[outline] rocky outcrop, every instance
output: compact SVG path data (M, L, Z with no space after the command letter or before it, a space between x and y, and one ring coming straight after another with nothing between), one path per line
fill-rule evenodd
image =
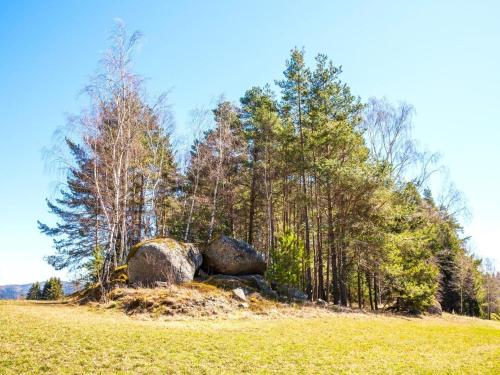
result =
M211 285L228 290L232 290L240 288L244 290L248 293L253 292L257 292L267 297L276 298L278 297L277 293L271 288L269 284L262 275L230 275L216 274L207 278L204 282Z
M266 263L264 255L258 252L246 242L225 236L220 236L208 245L203 254L203 268L211 273L231 275L262 274L266 271Z
M171 284L175 284L192 281L196 271L201 265L203 260L201 252L196 246L190 243L183 243L170 238L163 238L159 239L148 240L138 244L131 249L128 259L128 265L129 283L148 286L153 285L157 282L165 282Z
M128 283L134 285L162 287L192 281L196 273L197 280L232 292L235 298L244 302L244 296L257 293L268 298L298 301L307 299L306 295L296 288L283 285L270 285L263 275L266 269L266 263L264 255L245 242L225 236L221 236L212 242L201 252L194 244L181 242L170 238L161 238L144 241L131 249L127 262L127 266L123 266L123 272L128 271ZM121 283L126 282L126 277L113 277Z
M296 288L285 285L275 285L274 287L280 297L282 297L293 300L307 300L307 295L298 289Z

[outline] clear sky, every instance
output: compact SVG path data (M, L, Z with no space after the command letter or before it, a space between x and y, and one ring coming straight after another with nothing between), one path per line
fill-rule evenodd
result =
M54 175L46 171L41 151L44 146L50 146L53 132L64 123L66 114L79 112L81 102L77 95L95 70L100 56L108 45L108 37L115 18L123 19L130 30L140 30L145 35L134 66L136 71L148 78L147 88L154 95L172 88L170 99L176 120L176 136L181 143L189 139L188 114L191 109L207 105L221 94L235 101L251 86L264 84L280 78L290 48L304 46L310 61L318 51L325 53L344 69L343 79L362 100L374 96L409 102L416 107L415 134L421 143L433 151L439 151L453 181L465 194L473 215L465 226L466 234L473 236L474 250L481 256L500 258L500 199L498 193L500 182L500 123L500 21L500 1L160 1L46 1L2 1L0 8L0 284L33 282L56 274L42 259L52 251L50 240L37 232L36 219L52 223L44 199L54 196Z

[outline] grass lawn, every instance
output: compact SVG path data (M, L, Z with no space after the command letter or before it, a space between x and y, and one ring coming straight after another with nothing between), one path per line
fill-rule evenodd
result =
M408 318L352 314L334 315L318 318L297 318L226 320L140 321L115 311L92 311L85 307L29 302L0 302L0 374L66 373L70 374L97 373L133 373L156 374L175 373L216 374L265 373L311 374L315 373L444 374L500 374L500 323L458 317L447 315L442 318Z

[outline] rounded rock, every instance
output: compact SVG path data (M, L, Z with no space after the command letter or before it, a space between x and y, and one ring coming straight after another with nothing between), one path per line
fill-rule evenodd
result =
M160 238L158 239L146 240L134 246L131 250L128 259L129 282L132 284L138 284L146 286L153 285L158 282L165 282L171 284L177 284L192 281L195 273L202 263L203 258L200 250L194 244L181 242L170 238Z
M262 274L265 272L267 266L265 258L263 254L257 251L250 245L246 242L225 236L220 236L208 245L204 252L204 268L210 272L229 275Z

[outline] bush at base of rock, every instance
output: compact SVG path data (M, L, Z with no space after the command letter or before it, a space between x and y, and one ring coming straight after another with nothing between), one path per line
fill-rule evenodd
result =
M123 265L116 268L115 268L111 274L111 284L116 286L117 285L123 285L127 284L129 280L128 273L128 265Z

